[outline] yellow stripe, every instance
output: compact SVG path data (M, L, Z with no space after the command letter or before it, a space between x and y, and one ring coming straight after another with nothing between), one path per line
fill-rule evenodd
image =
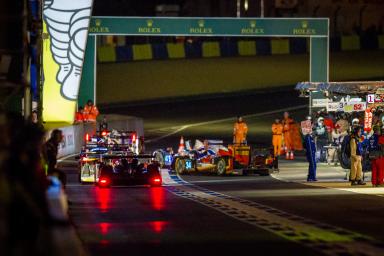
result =
M203 42L202 47L202 53L203 57L219 57L220 55L220 47L218 42Z
M252 56L256 55L256 45L255 41L238 41L238 47L239 55L242 56Z
M287 39L272 39L271 42L271 53L274 54L289 54L289 40Z
M101 62L115 62L116 60L116 55L115 48L112 46L100 46L97 51L98 53L98 60Z
M185 58L185 53L184 44L182 43L167 43L167 47L168 55L170 59L183 58Z
M140 45L134 45L132 46L133 54L133 59L136 60L149 60L153 58L152 49L150 44L144 44Z

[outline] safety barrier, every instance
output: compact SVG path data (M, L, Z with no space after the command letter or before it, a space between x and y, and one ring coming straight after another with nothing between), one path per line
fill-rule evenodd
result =
M123 45L126 41L123 36L118 36L112 45L98 46L98 62L120 62L136 60L167 59L194 58L227 57L265 55L296 54L303 54L308 52L309 46L309 40L306 38L261 38L245 40L243 39L226 38L216 41L185 41L185 43L170 43L160 42L148 44L143 44ZM330 51L345 51L365 49L373 50L376 49L384 49L384 35L366 35L359 36L353 35L330 38ZM102 44L112 41L109 36L108 39L103 39Z
M94 125L87 123L69 126L56 128L63 132L63 142L59 145L58 157L63 157L79 153L84 143L85 134L92 134L95 129ZM130 131L135 131L138 137L144 136L144 130L143 121L141 118L125 116L113 115L107 115L109 129L123 130ZM49 130L46 137L49 138L50 134L52 130Z

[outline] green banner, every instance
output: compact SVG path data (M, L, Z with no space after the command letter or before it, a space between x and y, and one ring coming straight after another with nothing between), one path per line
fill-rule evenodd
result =
M311 37L315 36L322 37L328 37L329 18L266 18L206 18L154 17L92 17L89 32L90 34L101 35L170 35L175 36L179 35L198 36L262 36L285 37Z

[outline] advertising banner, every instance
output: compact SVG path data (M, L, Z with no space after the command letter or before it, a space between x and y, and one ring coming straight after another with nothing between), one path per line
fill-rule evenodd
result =
M93 0L45 0L43 7L43 108L43 120L46 122L60 122L73 123L74 116L82 71L87 38Z

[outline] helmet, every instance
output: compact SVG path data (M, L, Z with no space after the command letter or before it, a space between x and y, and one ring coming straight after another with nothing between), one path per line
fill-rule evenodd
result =
M359 119L358 118L354 118L352 121L352 124L359 124Z

